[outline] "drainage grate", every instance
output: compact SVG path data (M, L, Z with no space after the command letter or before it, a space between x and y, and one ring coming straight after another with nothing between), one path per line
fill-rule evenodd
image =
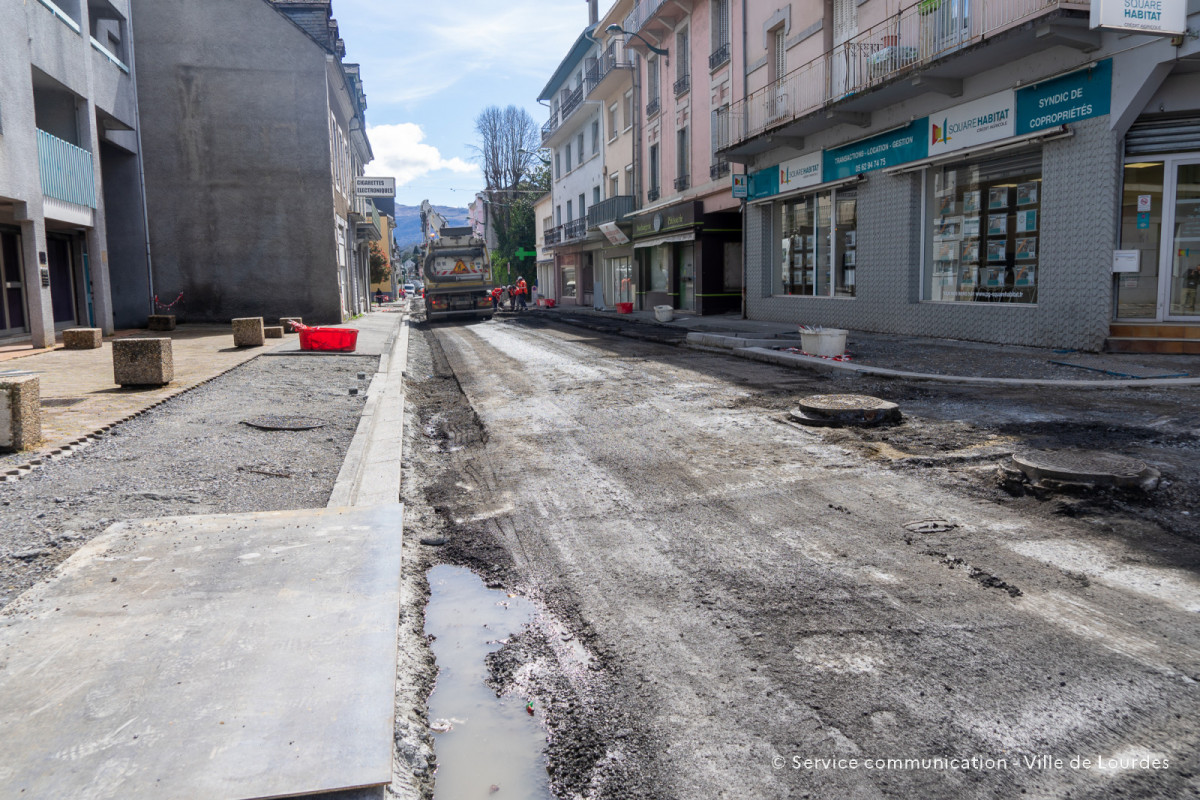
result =
M86 398L43 398L40 403L42 407L66 407L75 405L83 401Z
M298 416L265 415L241 421L242 423L259 429L271 431L286 430L294 431L314 429L326 425L325 421L317 418Z

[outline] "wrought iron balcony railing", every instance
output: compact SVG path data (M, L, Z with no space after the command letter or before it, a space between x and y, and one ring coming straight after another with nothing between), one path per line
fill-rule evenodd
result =
M648 202L653 202L658 200L660 196L660 191L658 187L653 187L648 190L647 194L647 198Z
M633 212L634 199L631 195L611 197L592 205L587 211L587 228L597 228L600 224L612 222L619 222Z
M721 66L730 60L731 54L731 47L728 42L718 47L709 57L709 70L714 70Z
M681 175L674 180L674 186L677 191L683 191L688 189L690 185L690 179L688 175Z
M648 102L646 108L646 114L648 118L658 114L660 110L660 98L654 98Z
M730 166L728 162L723 159L718 159L710 168L710 180L716 180L730 173Z
M673 85L675 97L678 97L690 90L690 75L684 75L676 80Z

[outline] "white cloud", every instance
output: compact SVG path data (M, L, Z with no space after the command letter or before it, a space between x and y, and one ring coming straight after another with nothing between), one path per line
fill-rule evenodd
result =
M412 123L368 125L367 132L375 158L366 170L373 176L395 177L399 187L432 172L449 171L482 181L482 174L476 165L457 157L447 159L442 156L437 147L423 142L425 135L420 125Z

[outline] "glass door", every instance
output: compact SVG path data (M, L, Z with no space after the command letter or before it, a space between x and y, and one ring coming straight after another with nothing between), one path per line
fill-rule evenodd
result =
M1117 273L1116 282L1116 315L1118 319L1158 319L1159 275L1161 233L1163 229L1165 165L1163 161L1143 161L1126 164L1124 168L1120 237L1120 249L1138 251L1138 272Z
M1169 279L1164 291L1168 318L1194 321L1200 317L1196 295L1200 285L1200 159L1177 162L1174 172L1174 192L1169 231L1164 238L1169 247L1165 255L1164 271Z

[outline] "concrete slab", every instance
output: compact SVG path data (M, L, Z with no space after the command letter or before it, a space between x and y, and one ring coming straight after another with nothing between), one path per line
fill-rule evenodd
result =
M0 796L194 800L299 796L385 785L390 782L401 556L402 505L172 518L120 523L64 561L51 580L32 589L6 608L0 623Z

